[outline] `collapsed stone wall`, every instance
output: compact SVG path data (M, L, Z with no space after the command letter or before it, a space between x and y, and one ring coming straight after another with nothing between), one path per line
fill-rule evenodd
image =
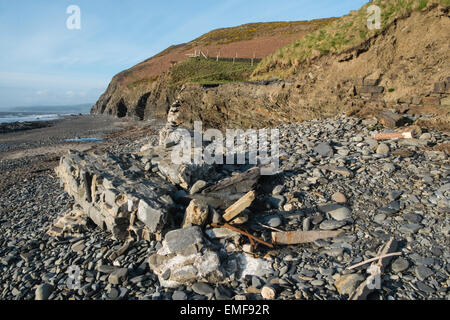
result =
M116 157L107 153L70 151L62 157L56 172L66 192L74 197L75 205L72 211L59 219L49 231L52 236L72 235L86 226L85 220L90 220L99 227L111 233L112 237L123 241L155 240L162 241L162 247L148 259L149 265L164 287L173 287L198 281L220 283L236 273L244 275L250 272L264 274L270 270L268 263L261 259L256 259L242 253L233 253L224 257L222 245L213 244L209 239L218 239L239 237L239 233L219 228L209 228L204 234L201 227L221 220L215 209L224 209L255 187L260 175L260 170L257 166L233 176L225 177L214 170L215 166L199 165L178 165L171 162L170 155L174 146L164 143L159 146L147 146L143 152ZM173 220L177 217L180 212L184 217L183 222L175 225L178 229L173 229L174 225ZM189 203L186 210L180 208L174 201Z
M131 159L119 159L107 153L102 154L96 153L81 153L69 150L69 153L61 158L59 165L56 169L56 174L60 179L65 191L74 197L76 203L81 206L88 217L99 227L112 233L115 238L124 240L129 237L130 233L139 239L150 239L151 234L161 232L173 205L173 201L170 195L174 190L174 186L157 176L146 176L144 169L139 167L140 163Z

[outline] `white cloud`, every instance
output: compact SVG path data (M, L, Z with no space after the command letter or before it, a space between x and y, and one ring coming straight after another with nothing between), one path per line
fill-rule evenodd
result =
M48 94L48 90L38 90L36 93L36 95L41 96L47 95Z

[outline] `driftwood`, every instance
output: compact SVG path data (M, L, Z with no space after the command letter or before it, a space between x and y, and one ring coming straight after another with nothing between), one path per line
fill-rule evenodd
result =
M321 239L331 238L339 235L344 231L302 231L280 232L272 232L272 241L276 244L285 244L289 245L294 244L309 243Z
M265 225L266 224L258 223L259 225L265 228L275 231L280 232L284 232L283 230L273 227Z
M260 176L260 167L254 167L240 174L224 179L209 187L203 190L202 193L203 195L214 194L219 194L240 193L246 193L250 191L254 186L257 182Z
M352 266L346 269L350 270L375 261L379 261L385 258L402 255L402 253L400 252L394 252L396 253L391 253L373 258L369 259L357 264Z
M225 210L225 215L224 213L223 217L225 221L230 221L236 217L247 208L249 207L255 198L255 192L253 191L249 191L249 192Z
M375 134L373 138L376 140L387 140L406 139L411 139L414 137L413 136L412 132L382 132L384 133Z
M256 237L247 232L242 230L227 223L223 224L223 225L212 223L211 226L215 228L226 228L239 233L246 236L250 239L260 243L270 248L274 248L274 245Z
M378 278L378 283L381 287L381 275L389 264L393 256L398 255L396 251L398 246L398 242L392 238L381 248L378 253L378 257L371 259L378 262L371 264L367 271L371 275L364 281L363 281L350 297L350 300L366 300L369 294L375 290L382 288L377 288L368 285ZM351 268L356 268L357 266L349 267Z

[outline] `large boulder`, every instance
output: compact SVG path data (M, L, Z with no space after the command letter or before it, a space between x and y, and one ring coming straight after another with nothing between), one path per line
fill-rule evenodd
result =
M190 284L200 281L211 282L215 283L224 280L224 275L220 267L221 263L218 255L213 249L211 244L204 238L200 227L195 226L174 230L167 233L163 242L163 247L149 258L149 266L158 277L162 286L174 288L184 284Z

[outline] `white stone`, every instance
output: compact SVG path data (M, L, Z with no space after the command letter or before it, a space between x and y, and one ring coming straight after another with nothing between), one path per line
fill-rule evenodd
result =
M253 256L243 253L245 254L238 254L237 259L239 268L241 271L241 278L243 278L247 275L262 277L264 277L274 272L271 266L271 263L263 259L258 258L254 258Z
M269 286L264 286L261 291L261 294L263 298L267 300L271 300L275 299L276 295L276 292L274 288Z

